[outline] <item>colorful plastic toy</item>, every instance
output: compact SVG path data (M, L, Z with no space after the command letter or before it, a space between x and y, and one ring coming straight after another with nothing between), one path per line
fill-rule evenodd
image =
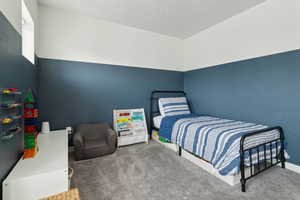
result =
M3 119L2 120L2 124L8 124L12 122L14 120L11 118L5 118Z
M24 116L25 120L24 121L25 125L24 130L24 144L25 148L24 152L23 159L32 158L36 155L38 151L37 140L38 133L37 132L37 123L38 113L37 104L35 100L33 92L30 90L27 94L24 105Z
M169 140L165 138L160 136L159 139L161 142L166 143L170 143L170 141Z
M16 92L18 92L18 89L16 88L4 88L6 89L2 89L1 92L3 94L8 94Z

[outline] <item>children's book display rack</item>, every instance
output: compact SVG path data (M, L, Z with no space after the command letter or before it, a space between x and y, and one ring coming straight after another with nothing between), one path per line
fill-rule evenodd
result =
M114 120L114 130L117 132L118 136L118 147L138 143L144 142L148 143L148 133L145 115L144 109L128 109L124 110L114 110L113 116Z

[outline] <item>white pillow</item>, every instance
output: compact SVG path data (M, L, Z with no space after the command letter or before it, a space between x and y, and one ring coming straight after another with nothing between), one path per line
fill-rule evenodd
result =
M154 116L153 121L154 127L159 129L161 124L161 122L163 118L164 117L160 115L155 117Z
M188 106L186 97L173 97L169 98L159 98L159 109L162 116L168 116L185 114L189 114L191 113Z

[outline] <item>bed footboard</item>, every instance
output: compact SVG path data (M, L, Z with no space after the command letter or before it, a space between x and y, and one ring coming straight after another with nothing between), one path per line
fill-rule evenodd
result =
M286 168L285 167L284 144L284 135L282 127L273 127L269 128L244 135L241 139L240 144L240 160L241 180L240 178L242 192L246 192L246 181L253 177L270 168L280 163L282 168ZM279 137L275 139L255 146L248 148L245 146L246 144L245 142L247 138L256 135L271 131L278 130L279 132ZM250 167L250 174L246 176L246 167ZM256 156L255 160L258 162L255 164L253 157ZM275 148L275 152L273 152L273 148ZM278 148L280 144L280 149Z

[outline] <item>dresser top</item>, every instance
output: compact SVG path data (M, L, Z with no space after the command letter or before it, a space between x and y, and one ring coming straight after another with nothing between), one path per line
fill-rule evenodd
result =
M60 130L58 131L52 131L46 134L39 134L38 139L38 146L39 150L34 158L26 159L24 160L21 158L10 173L4 182L6 182L19 179L26 178L33 176L37 176L45 173L49 173L62 170L68 170L68 135L66 130Z

